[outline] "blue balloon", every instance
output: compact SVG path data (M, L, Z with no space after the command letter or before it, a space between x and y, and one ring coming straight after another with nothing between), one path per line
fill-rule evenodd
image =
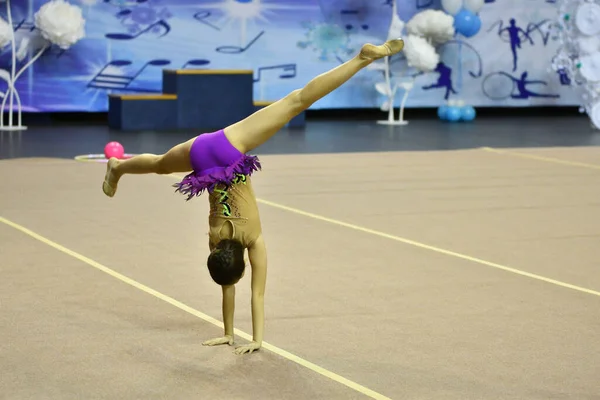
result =
M443 105L439 107L437 111L437 114L440 120L446 120L447 118L447 113L448 107L447 105Z
M480 17L477 15L475 15L470 31L464 36L468 37L472 37L476 35L480 31L482 24Z
M459 121L461 118L461 110L460 108L455 106L451 106L450 108L449 106L446 112L446 118L448 121L455 122Z
M461 120L469 122L474 120L476 116L476 112L473 106L463 106L461 110Z
M471 37L477 34L481 27L481 19L477 15L470 11L463 8L459 13L454 16L454 27L457 33L459 33L466 37Z

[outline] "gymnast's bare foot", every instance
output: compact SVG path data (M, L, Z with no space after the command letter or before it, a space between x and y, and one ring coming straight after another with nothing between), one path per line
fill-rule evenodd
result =
M119 161L117 158L111 157L107 164L107 168L104 181L102 187L103 191L108 197L112 197L115 195L119 178L113 169L118 165Z
M360 58L367 60L373 61L387 56L391 56L398 53L403 50L404 46L404 42L401 38L389 40L381 45L365 44L362 48L360 54Z

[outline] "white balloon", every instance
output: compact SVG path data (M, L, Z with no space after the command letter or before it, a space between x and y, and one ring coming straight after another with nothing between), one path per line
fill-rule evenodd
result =
M596 54L586 55L580 58L581 66L579 70L580 74L587 80L591 82L600 82L600 53L594 53Z
M456 15L461 9L463 5L463 0L442 0L441 3L442 7L448 14L452 15Z
M464 0L464 8L474 13L478 13L483 6L484 4L484 0Z
M600 34L600 7L598 4L590 3L584 3L578 7L575 19L575 23L580 32L584 35L589 36L594 36Z

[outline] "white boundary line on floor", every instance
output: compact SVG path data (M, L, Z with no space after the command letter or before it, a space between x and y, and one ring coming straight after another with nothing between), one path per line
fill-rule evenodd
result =
M0 222L21 232L32 238L107 274L135 288L153 296L182 310L218 327L223 328L223 324L216 319L151 288L116 271L94 260L80 254L57 243L25 227L0 216ZM343 385L375 400L391 400L391 399L368 388L335 373L275 346L269 343L263 342L262 347L284 358ZM235 328L235 334L247 340L252 340L252 336Z

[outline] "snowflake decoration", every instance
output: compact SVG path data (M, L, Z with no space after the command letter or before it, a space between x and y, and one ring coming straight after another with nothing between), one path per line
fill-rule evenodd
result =
M139 6L126 10L126 13L122 11L116 15L127 29L131 33L136 33L159 21L165 21L172 16L172 15L168 9L164 8L159 11L151 6L147 6ZM156 33L161 31L161 27L159 25L155 25L151 30Z
M319 54L319 59L326 62L332 58L339 59L353 53L354 49L350 48L350 36L346 29L336 24L320 23L316 24L311 22L302 25L307 31L305 35L307 40L298 42L297 46L302 49L311 48Z

